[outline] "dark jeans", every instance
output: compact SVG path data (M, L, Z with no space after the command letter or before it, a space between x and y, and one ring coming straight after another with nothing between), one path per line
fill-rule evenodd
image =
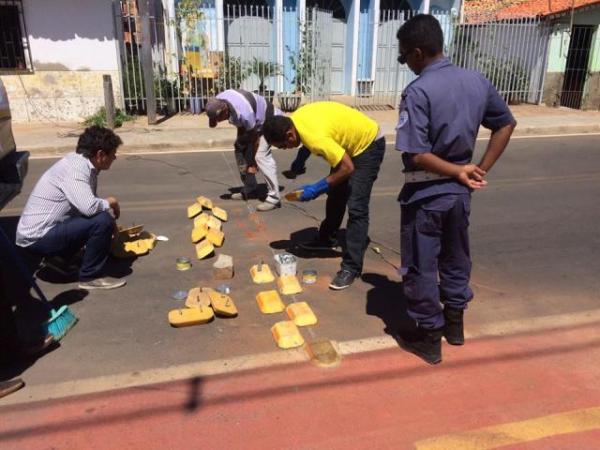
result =
M256 140L260 137L254 130L251 131L247 131L238 136L234 144L234 154L240 175L241 180L243 184L242 193L247 196L256 191L257 185L256 175L252 173L248 173L247 170L249 166L256 166L255 153Z
M444 318L442 310L442 303L457 309L465 309L473 294L469 286L471 267L468 232L470 208L470 194L447 194L424 199L401 207L401 253L404 294L407 301L409 315L424 329L436 329L444 326Z
M384 155L385 149L385 138L380 138L370 144L364 152L352 159L355 169L352 175L343 183L329 189L326 204L326 216L320 227L319 232L320 239L327 241L333 240L342 223L347 206L348 209L348 219L346 229L346 247L342 260L341 268L350 271L356 276L361 275L364 255L368 242L369 212L369 204L372 187L377 178Z
M85 251L79 273L79 281L88 281L100 277L104 266L109 254L114 226L114 218L106 211L91 217L76 217L57 224L41 238L27 248L33 252L45 256L61 256L69 259L85 246Z

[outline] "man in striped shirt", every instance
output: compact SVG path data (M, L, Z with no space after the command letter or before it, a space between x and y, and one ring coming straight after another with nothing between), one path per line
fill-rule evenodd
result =
M93 126L86 129L79 138L75 153L68 154L46 171L35 186L27 202L18 224L16 240L17 245L49 258L60 257L67 261L73 258L81 249L85 248L79 271L79 289L112 289L125 285L125 280L101 276L109 254L115 221L109 211L113 212L115 219L120 216L120 208L117 199L111 196L105 199L97 197L97 177L100 171L109 169L116 158L116 150L123 143L116 134L107 128Z
M281 111L277 109L262 96L239 89L229 89L220 93L213 99L209 100L206 107L206 113L209 119L210 128L216 127L219 122L227 120L233 125L237 127L237 136L234 146L236 160L242 181L244 185L241 192L232 193L231 200L242 200L254 195L257 187L256 176L257 167L261 171L267 184L268 192L266 199L257 206L257 210L263 212L275 209L281 206L276 162L273 157L270 146L262 136L262 127L267 117L275 115L282 115Z

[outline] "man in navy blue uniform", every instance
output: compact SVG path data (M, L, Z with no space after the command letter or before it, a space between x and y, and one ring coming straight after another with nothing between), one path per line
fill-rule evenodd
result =
M399 62L407 65L419 77L408 86L402 94L395 148L403 153L405 183L399 197L401 205L401 272L409 316L414 320L416 326L399 330L397 338L402 347L433 365L441 361L441 337L454 346L464 344L463 313L473 296L469 283L471 268L468 233L471 192L486 185L485 176L505 149L516 123L506 104L489 81L480 73L455 67L443 53L443 33L439 23L432 15L419 14L408 21L398 30ZM485 154L478 164L471 163L477 134L480 124L492 131Z

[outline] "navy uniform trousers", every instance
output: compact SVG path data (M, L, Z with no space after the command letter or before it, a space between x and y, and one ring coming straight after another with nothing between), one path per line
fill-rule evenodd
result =
M442 304L459 309L465 309L473 294L469 286L471 267L468 232L470 205L470 194L445 194L427 198L401 206L401 250L403 285L409 316L415 320L422 329L435 329L443 327L444 323Z

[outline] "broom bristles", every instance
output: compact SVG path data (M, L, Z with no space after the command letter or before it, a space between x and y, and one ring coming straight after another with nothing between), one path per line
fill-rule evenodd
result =
M57 342L64 337L72 327L76 324L78 320L77 318L65 304L57 310L52 309L50 317L46 323L46 328L47 334L51 334Z

